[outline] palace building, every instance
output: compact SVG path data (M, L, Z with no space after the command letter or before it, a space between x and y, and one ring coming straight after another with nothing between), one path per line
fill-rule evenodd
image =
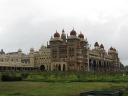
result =
M1 49L0 56L0 70L3 71L5 70L10 71L8 70L17 71L30 71L34 70L47 71L77 71L102 72L115 72L120 71L121 65L120 59L119 59L117 50L115 48L111 47L110 48L108 51L106 51L103 44L99 44L97 41L94 45L94 47L92 50L90 47L86 37L81 33L79 35L74 29L70 32L70 36L66 35L64 30L63 29L61 35L60 33L56 31L52 37L51 37L47 46L41 46L41 48L37 51L35 51L32 47L30 50L29 54L24 54L20 48L17 52L6 53L2 50Z
M78 71L106 71L104 72L111 71L119 71L120 69L120 64L121 64L119 59L117 50L116 49L112 47L107 51L104 49L104 45L102 44L99 45L99 44L97 41L94 45L94 49L90 49L89 44L86 37L81 33L77 35L77 32L73 29L70 33L69 37L68 35L67 37L64 30L62 30L62 34L60 36L60 33L56 32L53 38L52 36L49 42L48 48L50 48L51 52L51 59L52 65L54 70L58 70L65 71L63 70Z

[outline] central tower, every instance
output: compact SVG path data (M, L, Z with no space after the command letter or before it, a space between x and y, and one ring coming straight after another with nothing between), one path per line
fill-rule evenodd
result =
M84 71L88 70L86 68L88 67L86 67L88 63L86 62L88 61L87 58L87 43L85 39L84 40L84 36L81 32L78 36L77 33L74 29L70 32L70 36L67 36L66 38L65 32L66 31L62 30L62 34L61 35L57 32L55 33L53 38L51 38L50 43L51 55L52 59L51 59L55 66L54 65L55 70L57 70L61 68L57 68L56 65L56 64L60 63L58 64L66 63L66 66L67 70L72 71Z

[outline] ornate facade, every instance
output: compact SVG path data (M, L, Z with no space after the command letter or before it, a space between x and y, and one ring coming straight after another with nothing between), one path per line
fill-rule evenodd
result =
M116 71L120 71L121 64L119 59L117 50L116 49L112 47L107 51L104 49L104 45L103 44L99 45L98 41L94 44L94 48L92 50L89 46L89 44L86 37L81 33L77 35L77 33L74 29L69 33L71 34L66 36L64 29L63 31L62 29L62 34L55 32L53 37L49 40L49 44L46 46L41 46L41 48L37 51L35 51L32 47L30 50L29 54L24 54L20 48L17 52L6 53L2 50L1 49L0 56L0 70L14 70L16 71L29 70L56 71L96 71L103 72Z
M65 65L61 65L60 63L60 66L66 66L66 70L73 71L106 71L104 72L111 71L119 71L120 69L120 64L121 64L119 59L117 50L116 49L111 47L108 51L108 52L104 49L104 45L103 44L99 45L99 44L97 41L94 45L94 49L90 49L87 39L87 37L86 39L82 33L81 33L77 35L77 32L73 29L70 33L70 35L69 36L65 34L64 30L62 30L62 34L60 35L57 31L54 35L54 37L51 37L50 41L49 42L49 46L48 46L51 50L51 62L65 62ZM59 70L61 68L57 67L53 69ZM62 71L64 71L63 69Z

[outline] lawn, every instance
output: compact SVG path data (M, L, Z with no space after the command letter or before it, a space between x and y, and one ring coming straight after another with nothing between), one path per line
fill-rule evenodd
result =
M118 83L102 82L74 82L68 83L64 82L66 83L58 82L36 82L24 81L20 81L18 82L0 82L0 96L79 96L79 93L84 91L91 90L105 89L118 88L124 88L128 86L128 83ZM126 95L124 96L128 96L128 95Z

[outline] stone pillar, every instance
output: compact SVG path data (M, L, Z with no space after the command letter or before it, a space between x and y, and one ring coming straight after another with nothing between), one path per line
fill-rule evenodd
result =
M96 60L97 66L97 70L99 73L99 62L100 61Z
M87 64L88 62L87 70L89 73L90 69L90 65L89 56L89 52L87 50Z
M61 65L61 71L63 71L63 64L61 62L60 67Z

